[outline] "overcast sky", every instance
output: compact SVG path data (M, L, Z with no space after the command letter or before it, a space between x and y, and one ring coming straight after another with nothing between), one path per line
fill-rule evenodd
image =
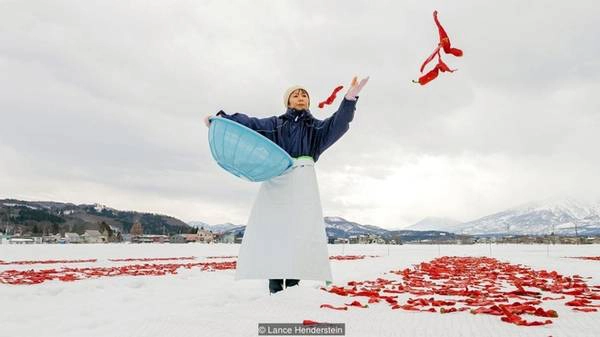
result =
M348 85L353 75L372 77L363 90L349 132L323 154L316 166L324 214L388 228L401 228L430 215L468 221L522 203L562 195L584 198L600 198L600 55L598 22L600 3L593 1L401 1L0 1L0 198L104 204L119 209L155 212L210 223L245 223L259 185L238 179L218 167L210 155L203 116L221 110L265 117L283 113L282 94L292 84L306 85L312 98L312 113L321 120L332 114L340 103L318 110L316 102L327 97L336 85ZM425 87L414 84L420 65L435 47L439 37L431 15L435 8L455 47L465 50L462 58L443 54L444 61L458 72L443 75Z

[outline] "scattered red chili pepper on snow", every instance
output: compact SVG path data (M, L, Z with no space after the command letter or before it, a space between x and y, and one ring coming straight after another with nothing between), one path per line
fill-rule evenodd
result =
M584 312L595 312L594 300L600 300L600 293L595 286L588 286L580 275L564 276L554 271L534 270L525 266L512 264L485 257L450 257L444 256L428 262L422 262L411 269L393 270L388 274L397 279L380 278L362 281L349 281L346 286L333 285L322 290L346 297L365 297L369 303L387 303L391 309L435 312L444 313L468 311L473 314L486 314L498 316L502 321L520 326L534 326L552 324L551 319L529 321L522 316L527 315L548 318L557 318L560 314L554 310L547 310L539 306L546 301L561 300L571 295L576 298L565 305L579 309ZM402 303L396 294L409 294L413 296ZM560 294L560 297L548 297L547 293ZM349 307L363 304L348 304L339 311ZM433 296L447 296L444 300Z

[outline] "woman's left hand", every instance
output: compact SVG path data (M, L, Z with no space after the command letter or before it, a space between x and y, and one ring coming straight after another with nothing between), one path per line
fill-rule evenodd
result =
M357 97L359 93L369 80L369 76L363 79L359 82L357 81L357 77L355 76L352 81L349 89L345 96L346 99L351 100L356 100Z

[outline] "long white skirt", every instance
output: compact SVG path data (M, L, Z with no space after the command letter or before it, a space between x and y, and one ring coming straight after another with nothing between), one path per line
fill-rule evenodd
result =
M327 238L313 159L302 157L294 160L294 165L287 173L262 183L248 220L238 257L235 279L296 279L332 281L327 245Z

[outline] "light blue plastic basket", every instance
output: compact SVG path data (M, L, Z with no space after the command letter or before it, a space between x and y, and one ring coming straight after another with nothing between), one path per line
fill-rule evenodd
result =
M275 143L253 130L234 121L220 117L210 117L209 142L212 155L218 165L234 175L252 182L264 181L280 175L293 165L293 160L291 156Z

